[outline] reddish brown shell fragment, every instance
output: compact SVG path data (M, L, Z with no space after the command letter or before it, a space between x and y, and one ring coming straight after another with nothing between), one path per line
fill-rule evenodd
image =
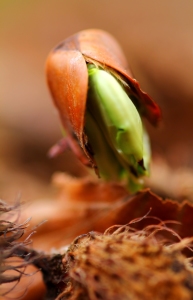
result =
M85 149L84 120L86 105L88 85L88 75L86 63L90 62L101 65L105 68L110 68L115 73L122 76L129 86L129 94L133 95L138 103L140 112L154 125L157 125L161 116L160 110L157 104L145 93L141 90L137 81L133 78L128 66L124 55L117 41L109 34L104 31L95 29L82 31L70 37L56 47L50 54L47 60L47 64L46 68L48 84L52 94L52 96L58 109L64 126L68 133L74 132L79 140L80 144L87 154L88 151Z
M83 134L84 122L84 116L86 105L86 101L88 85L88 74L86 64L84 59L82 55L79 51L75 50L63 50L59 49L51 53L47 61L47 76L48 82L53 98L58 109L64 126L68 133L72 130L76 133L77 137L81 140Z

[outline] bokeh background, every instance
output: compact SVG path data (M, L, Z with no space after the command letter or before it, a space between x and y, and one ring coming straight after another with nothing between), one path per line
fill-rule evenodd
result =
M158 130L148 126L152 141L154 155L162 155L171 168L192 167L193 163L192 153L193 149L192 137L193 133L193 8L193 2L189 0L167 0L157 1L151 0L141 1L118 0L0 0L0 144L0 197L5 200L13 200L21 195L24 200L31 200L45 196L50 197L54 191L49 184L52 174L56 171L66 171L77 176L85 174L85 169L81 167L72 154L68 152L60 157L50 161L46 155L48 150L61 136L60 122L47 88L44 71L45 60L50 50L62 40L75 32L88 28L100 28L108 31L115 36L122 46L135 78L140 82L141 87L153 97L160 105L163 113L163 123Z
M44 70L46 58L50 50L62 40L78 31L89 28L100 28L108 31L115 36L121 44L135 78L139 81L142 89L158 102L162 110L164 120L158 129L153 128L147 124L152 143L153 155L152 175L148 184L160 195L183 198L188 195L189 199L193 200L193 66L193 0L187 0L143 0L139 1L129 0L0 0L0 199L13 202L18 199L27 203L27 212L22 211L21 217L25 219L32 216L32 222L33 227L46 218L50 221L37 229L38 233L33 237L34 247L45 248L59 247L65 245L64 238L69 236L69 231L73 236L73 230L65 231L65 223L71 227L71 223L68 224L69 212L80 219L77 228L81 227L84 207L81 202L77 204L78 192L82 183L64 176L61 186L62 191L57 199L56 195L57 191L51 183L52 175L57 171L63 171L76 176L82 176L86 174L86 170L69 151L52 160L48 159L47 154L48 150L61 136L61 128L58 115L53 105L46 83ZM43 290L40 273L30 281L32 296L26 295L26 299L40 299L38 293ZM14 289L12 298L16 298L16 293ZM86 198L84 192L81 198ZM89 192L98 197L93 191ZM22 287L26 288L25 281Z

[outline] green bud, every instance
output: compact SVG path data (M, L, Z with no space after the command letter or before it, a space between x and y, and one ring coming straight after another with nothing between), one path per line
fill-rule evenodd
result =
M99 171L101 167L101 173L108 173L108 177L113 178L117 177L122 179L123 169L127 178L138 185L137 177L148 174L147 170L149 158L148 138L146 133L143 129L141 118L135 106L125 91L123 84L116 79L113 75L106 71L98 68L92 65L88 65L89 83L89 87L87 103L87 110L85 127L89 142L94 152L96 161L98 163ZM130 179L134 176L134 180ZM144 155L144 149L146 154Z

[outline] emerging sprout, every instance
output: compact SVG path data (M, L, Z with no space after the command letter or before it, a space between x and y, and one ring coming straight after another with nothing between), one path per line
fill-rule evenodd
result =
M99 171L100 175L109 179L119 179L123 174L126 169L128 174L131 172L137 176L146 173L143 161L143 129L141 119L135 106L126 93L121 85L114 76L104 70L99 69L91 65L88 65L89 83L88 97L87 104L85 129L88 136L88 140L94 150L95 158ZM102 137L99 140L98 136Z
M132 78L124 56L119 46L112 36L101 30L85 30L69 38L58 46L49 56L47 62L47 74L48 82L53 98L58 109L66 132L71 145L79 144L88 159L90 164L95 170L98 175L109 180L116 180L127 179L131 190L139 189L140 177L149 173L150 150L148 136L142 124L141 115L144 115L152 124L156 125L160 118L160 112L159 108L148 95L142 92L136 80Z

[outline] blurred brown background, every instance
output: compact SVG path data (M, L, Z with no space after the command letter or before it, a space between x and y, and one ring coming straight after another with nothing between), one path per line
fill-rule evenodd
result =
M154 152L164 154L170 165L179 167L183 166L188 167L193 166L192 152L193 148L192 138L193 124L193 5L192 0L167 0L159 1L149 0L143 1L115 0L0 0L0 34L1 38L0 57L0 167L0 198L13 200L20 191L26 200L51 195L52 191L48 185L52 173L56 170L68 171L75 175L81 175L85 173L85 169L74 163L73 155L68 152L61 157L51 161L46 156L47 149L61 137L60 122L56 111L52 103L45 81L44 66L46 58L50 50L63 39L76 32L88 28L100 28L108 31L115 36L122 46L127 57L135 78L140 82L141 87L153 97L160 105L163 112L164 122L160 129L156 130L148 126L152 140Z

